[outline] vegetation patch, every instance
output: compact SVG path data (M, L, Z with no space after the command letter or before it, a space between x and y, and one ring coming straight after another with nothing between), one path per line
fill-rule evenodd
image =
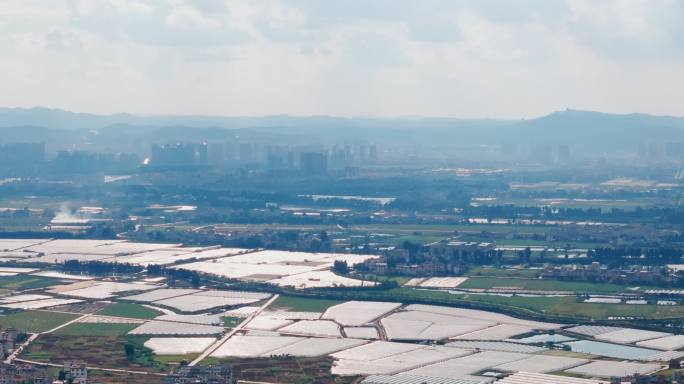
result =
M60 280L52 278L22 274L14 276L6 276L0 277L0 288L13 291L43 288L54 285L61 284Z
M470 289L488 289L496 287L517 287L526 290L551 291L568 291L580 293L587 292L592 292L613 293L626 291L629 286L604 283L602 283L563 281L543 279L508 278L498 277L472 277L459 286L459 288Z
M152 319L162 314L161 312L138 304L133 303L117 302L97 312L98 315L107 316L141 319Z
M15 328L28 333L34 333L47 331L52 329L77 318L79 315L41 311L27 311L23 312L18 312L3 316L0 316L0 327L5 328Z
M329 357L303 357L282 356L282 357L242 359L222 359L210 358L203 360L200 364L206 365L220 363L232 364L235 377L238 381L243 380L247 381L276 383L299 384L345 384L359 382L359 377L333 377L331 370L333 358Z
M233 328L240 324L243 320L243 319L235 317L224 317L222 318L223 322L223 325L226 327Z
M138 324L114 323L74 323L59 330L54 334L59 335L82 336L123 336L131 330L138 326Z
M330 307L342 303L342 300L321 299L315 298L306 298L283 295L281 295L271 304L270 309L278 309L296 312L323 312Z
M65 361L76 360L83 361L90 366L105 368L125 369L152 372L164 371L166 367L159 362L155 361L151 350L144 347L145 337L95 336L79 336L50 334L43 335L33 342L23 353L22 357L31 360L62 365Z

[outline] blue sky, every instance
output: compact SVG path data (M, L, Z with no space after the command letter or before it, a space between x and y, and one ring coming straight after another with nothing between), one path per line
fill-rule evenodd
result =
M435 116L513 118L533 117L564 108L587 109L618 113L641 112L684 116L684 1L674 0L339 0L156 0L2 0L0 4L0 105L15 107L43 106L95 113L254 115L274 114L362 116Z

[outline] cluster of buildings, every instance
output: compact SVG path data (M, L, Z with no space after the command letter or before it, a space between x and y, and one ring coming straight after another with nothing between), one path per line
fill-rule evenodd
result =
M67 361L56 380L50 369L46 366L26 364L8 364L0 363L0 384L24 384L28 383L35 384L90 384L91 382L88 377L88 371L85 363L81 362Z
M162 145L156 144L152 145L150 158L146 162L151 166L165 168L176 168L206 166L249 165L258 165L272 171L298 171L306 175L316 175L325 174L328 170L341 169L348 166L363 164L375 164L378 159L378 153L376 145L359 144L355 145L334 146L330 149L319 147L294 147L282 145L265 145L249 143L175 143Z
M357 270L364 270L375 274L384 275L429 276L459 275L466 271L467 266L461 259L444 255L432 253L433 248L419 255L414 255L412 250L400 248L395 248L384 252L379 258L365 261L361 266L357 266Z
M620 378L615 378L611 379L610 384L684 384L684 374L680 371L673 371L670 377L663 375L648 376L636 374L636 375Z
M131 172L142 164L157 168L182 169L192 169L209 166L258 166L273 171L296 171L309 175L325 174L329 170L343 169L352 166L374 164L378 162L378 150L376 145L367 143L337 145L326 147L319 145L300 146L276 145L241 142L195 143L188 142L166 144L153 144L147 158L143 160L137 154L115 153L97 153L77 149L61 150L47 157L45 145L40 143L14 143L0 144L0 167L4 164L23 171L47 168L54 172L85 173L101 172L110 173Z
M164 384L234 384L235 380L233 376L233 371L231 367L227 365L209 365L205 366L185 366L180 368L175 372L165 377Z
M23 364L6 364L0 363L0 384L21 384L25 383L42 384L48 384L53 383L53 378L47 367L41 367L33 365Z
M594 262L588 265L575 264L561 265L547 265L539 276L543 278L562 280L585 281L617 283L659 285L669 285L677 282L677 276L670 271L668 267L664 266L637 266L626 269L610 268L597 262Z
M680 142L664 143L666 144L651 142L653 143L641 143L638 147L638 154L639 158L649 160L657 160L665 158L672 159L681 159L684 155L684 142Z
M12 328L8 328L0 332L0 356L5 357L10 356L15 349L16 343L20 333L17 329Z
M551 145L553 144L534 144L527 146L523 146L513 143L505 143L500 145L500 154L505 157L517 157L521 155L529 157L532 160L541 162L546 164L555 163L564 163L571 160L571 150L569 145L565 144Z

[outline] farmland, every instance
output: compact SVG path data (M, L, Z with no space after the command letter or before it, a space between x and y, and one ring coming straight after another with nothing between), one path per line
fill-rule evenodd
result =
M111 337L122 336L126 334L134 328L135 328L135 324L118 323L119 324L93 323L74 323L62 328L53 334L61 336L102 336Z
M467 276L438 276L417 278L372 276L383 285L351 288L328 285L335 279L368 280L354 273L329 279L331 260L367 260L366 256L276 251L236 251L218 248L208 250L196 249L193 253L219 254L216 259L192 260L167 268L176 277L139 275L117 278L70 279L53 273L55 285L1 297L0 307L57 306L59 311L17 311L0 318L3 327L19 326L30 332L46 332L80 316L79 322L36 336L19 358L54 364L76 359L98 368L123 368L151 373L167 372L182 361L204 364L215 362L233 362L239 376L251 380L273 380L290 383L304 383L316 378L325 383L347 382L366 375L414 375L444 379L477 379L483 369L514 373L521 370L581 375L594 369L589 363L628 351L640 353L624 356L632 365L609 365L606 370L635 369L643 372L673 357L684 357L684 351L658 349L667 344L678 349L684 342L672 333L614 327L604 334L586 334L565 330L562 322L609 321L616 316L633 316L661 321L684 318L682 305L628 304L602 304L582 302L587 297L575 293L636 294L640 292L618 284L541 280L525 269L482 267L471 270ZM143 245L118 242L93 241L102 257L121 249L143 250L145 260L172 258L189 253L176 246L172 251L159 244ZM571 356L554 353L546 343L533 345L514 340L536 334L543 341L549 331L556 336L554 349L570 348L579 352ZM74 240L57 243L66 250L85 249L87 245ZM485 290L539 291L529 296L521 294L487 294ZM200 268L202 285L190 280L189 273L188 265ZM31 271L6 269L6 273L27 274ZM123 377L99 376L115 382ZM283 281L305 282L282 286ZM87 257L99 256L93 251Z
M77 315L40 311L27 311L25 312L18 312L7 315L0 316L0 327L5 328L13 327L25 332L43 332L54 328L78 317Z
M117 302L106 307L98 312L99 315L108 316L114 316L131 318L142 319L151 319L161 314L160 312L143 306L138 304L121 302Z
M608 293L623 292L627 291L629 287L624 285L607 284L603 284L587 282L572 282L548 280L536 279L510 278L496 278L474 277L467 280L462 284L458 288L471 289L489 289L497 287L513 287L525 290L554 291L585 292L597 292Z
M272 303L271 308L278 309L286 309L295 312L301 311L302 312L322 312L334 305L340 304L343 301L337 300L333 300L310 298L304 298L292 296L282 295Z
M37 361L61 364L66 361L73 360L83 361L92 366L107 368L131 367L130 369L153 372L158 371L162 367L155 363L149 352L142 345L146 339L129 337L125 338L113 336L84 336L76 337L65 335L46 335L40 337L34 342L23 356L28 359ZM127 343L134 343L136 353L133 359L127 358L124 347Z

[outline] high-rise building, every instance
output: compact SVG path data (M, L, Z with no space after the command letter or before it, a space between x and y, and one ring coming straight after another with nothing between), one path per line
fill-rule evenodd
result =
M176 143L178 144L156 145L156 144L152 146L152 153L151 164L156 166L169 167L176 167L191 166L196 164L195 149L195 145L186 143Z
M242 163L251 163L255 161L255 159L254 146L250 143L240 143L239 146L239 151L238 155L239 157L239 161Z
M327 155L323 153L317 152L303 152L300 156L300 168L304 174L308 176L321 175L325 174L327 171Z
M207 165L209 161L208 146L206 143L202 143L198 145L198 152L197 156L199 164L203 165Z
M225 150L225 146L220 143L213 143L209 145L208 156L209 154L209 163L213 165L219 165L224 163L226 159Z

